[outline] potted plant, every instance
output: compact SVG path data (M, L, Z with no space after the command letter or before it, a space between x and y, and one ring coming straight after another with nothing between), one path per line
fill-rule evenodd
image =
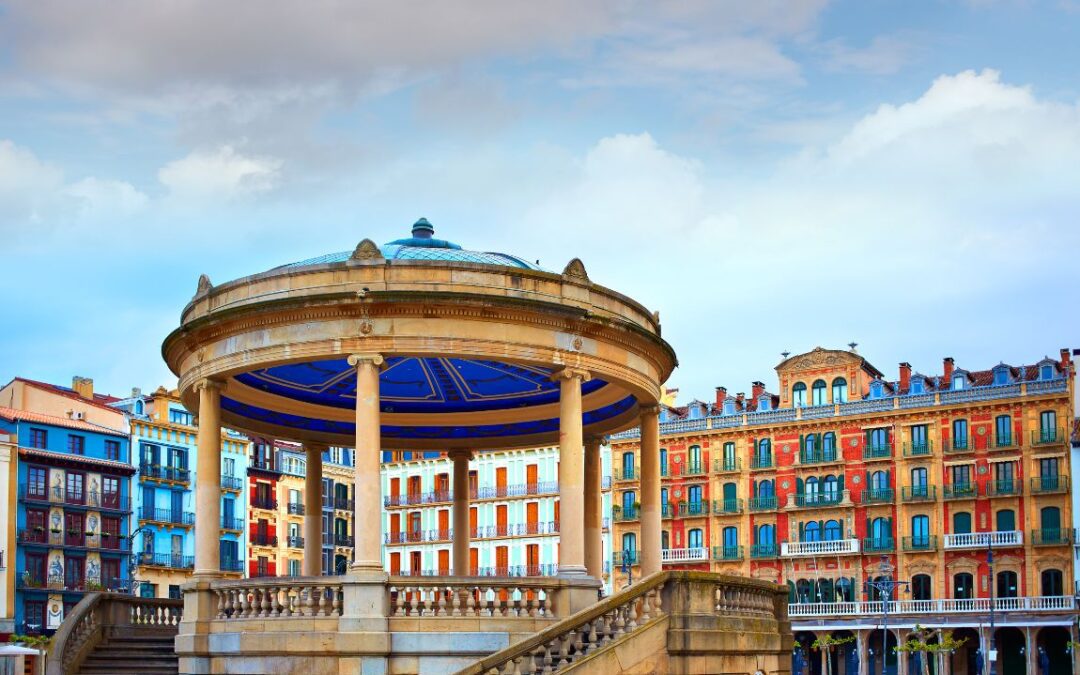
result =
M31 529L36 533L40 533L44 532L44 527L41 525L36 525Z
M62 528L58 527L52 527L50 531L54 534L59 534L62 532Z
M85 590L89 592L98 591L102 591L104 588L101 582L97 581L87 581L85 585Z

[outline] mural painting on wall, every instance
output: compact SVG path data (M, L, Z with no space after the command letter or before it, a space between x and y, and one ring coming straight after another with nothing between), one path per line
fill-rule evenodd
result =
M50 542L54 545L62 545L63 541L63 519L62 510L58 509L51 509L49 518Z
M50 585L55 584L63 584L64 574L63 555L58 551L53 551L50 555L50 560L48 569L49 581Z
M100 554L94 553L89 553L87 557L86 568L86 581L99 584L101 583L101 573Z
M58 469L51 469L49 473L52 479L52 492L51 499L57 501L62 501L63 499L65 475L65 471Z
M88 514L86 524L86 536L96 536L99 532L99 526L100 520L98 514L92 512Z
M100 505L99 493L100 477L98 474L90 474L88 482L89 488L89 503L96 506Z
M63 621L63 603L59 597L55 596L50 596L47 613L46 624L46 629L58 629Z

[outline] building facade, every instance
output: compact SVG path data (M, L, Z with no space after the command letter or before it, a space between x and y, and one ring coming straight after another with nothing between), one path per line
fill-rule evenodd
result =
M197 419L184 408L175 392L160 387L147 397L135 389L130 397L110 404L128 416L131 430L131 444L138 463L132 489L137 527L134 536L137 592L144 597L180 597L180 587L191 575L194 565L194 486L197 479ZM249 442L240 434L223 429L222 438L221 483L222 487L220 537L222 569L228 577L241 577L244 570L244 534L246 526L247 496L244 489Z
M390 574L417 575L440 575L521 576L554 575L558 572L560 523L558 489L558 448L477 452L469 462L470 508L470 570L452 570L452 488L453 460L438 453L396 453L384 459L382 475L385 510L383 514L384 563ZM604 519L604 555L607 560L612 550L608 518ZM609 475L610 451L601 445L602 475ZM610 513L610 494L607 481L602 496L602 514Z
M0 435L5 439L9 483L6 497L10 515L5 548L15 551L3 572L6 625L0 631L51 633L87 591L131 592L131 514L130 478L133 473L126 417L104 404L108 397L94 396L92 380L76 378L72 389L18 378L0 390Z
M1055 673L1071 672L1066 643L1076 637L1073 585L1073 508L1069 476L1074 367L1069 352L1021 368L1001 364L988 370L967 371L945 358L941 375L923 376L903 362L893 382L855 352L819 349L786 359L778 365L779 395L755 381L750 397L718 388L715 401L662 410L661 445L662 560L665 568L714 570L787 583L791 596L790 613L800 647L795 669L823 673L822 658L810 645L824 633L856 639L833 654L837 673L881 672L881 654L887 654L887 670L906 672L908 655L891 650L920 622L968 639L952 658L957 672L972 672L992 645L1000 656L999 673L1026 666L1033 673L1040 654L1047 653ZM634 430L612 438L616 584L635 574L640 537L638 432Z

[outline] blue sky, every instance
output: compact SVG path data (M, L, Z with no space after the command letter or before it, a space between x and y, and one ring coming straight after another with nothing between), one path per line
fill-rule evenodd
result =
M112 393L173 383L158 350L203 273L219 282L320 253L350 249L362 238L391 241L424 215L440 235L474 249L511 251L559 271L571 257L582 257L592 278L658 309L682 364L671 381L688 398L711 398L714 385L745 392L759 378L773 390L779 353L859 342L859 351L893 379L899 360L936 374L945 355L970 369L1029 362L1077 346L1077 245L1080 241L1080 3L1066 0L875 2L513 2L449 0L403 3L274 2L60 2L0 3L0 220L8 294L0 324L0 380L20 375L64 383L80 373Z

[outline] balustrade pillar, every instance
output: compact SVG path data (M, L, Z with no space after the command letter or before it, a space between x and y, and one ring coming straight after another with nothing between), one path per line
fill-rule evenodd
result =
M353 354L348 357L348 363L355 368L357 373L355 418L354 499L354 561L350 570L363 576L384 576L382 557L381 528L383 509L381 494L381 442L379 373L385 361L380 354Z
M659 424L659 405L641 406L639 419L641 447L641 477L640 481L641 489L641 542L640 559L641 573L643 577L661 571L662 567L661 554L661 506Z
M448 454L453 461L453 506L452 510L453 526L453 541L452 556L453 574L459 576L471 575L470 554L471 533L469 511L470 497L469 474L469 462L472 454L470 450L451 450Z
M304 505L304 520L303 529L304 537L302 571L303 576L320 576L322 572L322 463L322 452L326 449L324 445L312 444L305 444L306 458ZM336 570L330 569L330 575L336 574Z
M223 382L204 378L195 385L199 398L197 444L197 470L195 492L196 521L195 532L196 540L194 578L212 578L220 576L221 478L221 426L220 399Z
M585 521L584 502L583 429L581 384L591 378L586 371L570 368L564 368L553 375L560 383L560 449L559 472L560 520L569 526L560 528L560 549L559 576L587 576L585 561L585 528L580 525Z
M602 496L601 473L601 439L597 437L589 437L585 443L584 468L584 507L585 563L589 576L602 580L603 572L602 512L601 504Z

